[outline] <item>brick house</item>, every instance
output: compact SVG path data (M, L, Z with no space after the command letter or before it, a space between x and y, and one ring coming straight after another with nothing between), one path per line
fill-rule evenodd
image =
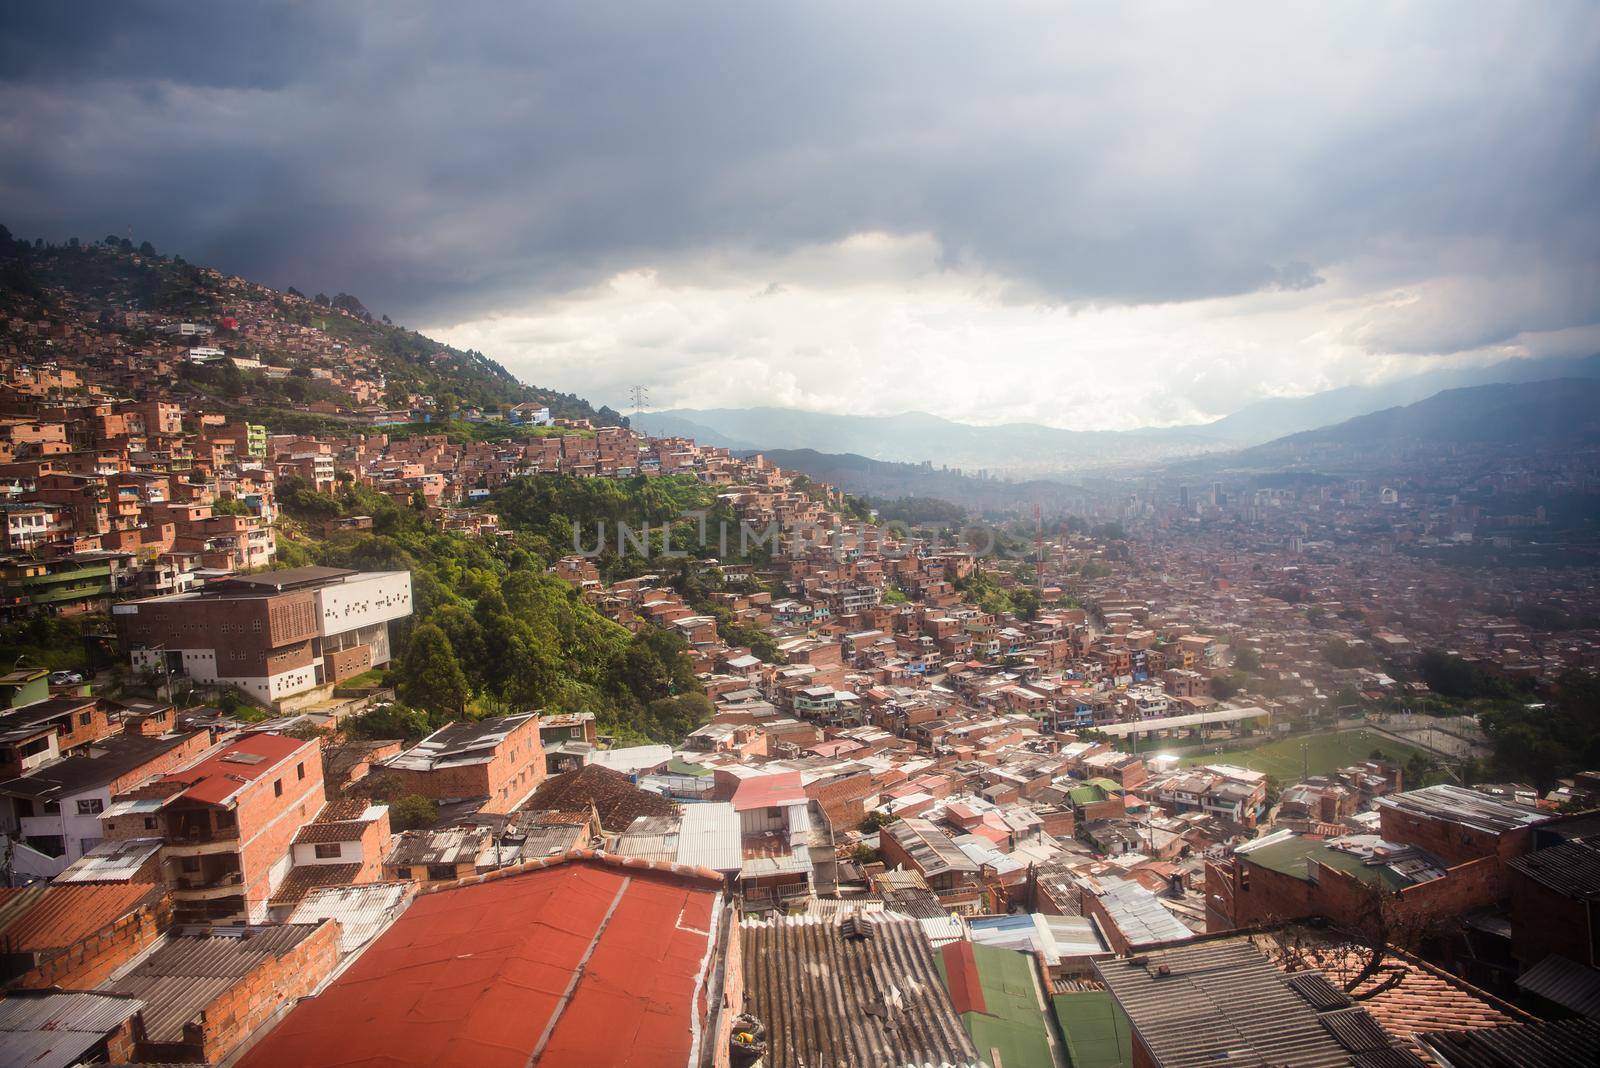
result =
M499 814L512 812L522 805L546 778L546 761L540 738L540 719L534 713L448 724L381 765L382 772L396 780L400 794L414 794L437 800L485 798L481 811Z
M171 889L179 922L262 918L297 833L323 809L325 800L320 749L317 741L266 733L246 735L214 749L200 760L116 798L102 821L107 839L161 837L164 880Z

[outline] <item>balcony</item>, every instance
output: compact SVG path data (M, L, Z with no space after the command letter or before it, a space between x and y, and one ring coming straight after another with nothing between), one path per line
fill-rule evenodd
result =
M175 858L222 854L237 853L241 847L237 838L213 838L171 839L163 849L164 856Z
M216 875L209 876L204 873L183 873L176 878L171 888L174 897L190 901L204 901L239 895L243 892L242 873L236 870L229 870Z

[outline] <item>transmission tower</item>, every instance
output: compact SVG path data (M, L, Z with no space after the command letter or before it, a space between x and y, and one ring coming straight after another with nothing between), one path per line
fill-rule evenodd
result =
M649 403L648 388L642 385L634 385L629 388L630 401L635 414L639 414Z

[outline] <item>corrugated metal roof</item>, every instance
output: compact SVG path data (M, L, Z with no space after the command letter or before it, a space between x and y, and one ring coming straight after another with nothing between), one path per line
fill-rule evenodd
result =
M1095 967L1158 1064L1172 1068L1291 1064L1299 1068L1331 1068L1348 1064L1349 1054L1319 1022L1317 1014L1291 988L1257 948L1244 938L1156 949L1131 958L1096 962Z
M978 1054L939 977L930 947L917 922L895 914L861 914L846 920L799 916L745 921L741 932L748 1007L765 1025L769 1042L768 1068L804 1068L816 1065L979 1065Z
M1600 1020L1600 969L1586 966L1559 955L1550 955L1517 979L1517 985L1524 990L1553 1002L1592 1020Z
M488 762L492 759L502 743L516 730L535 717L531 712L476 721L461 721L448 724L424 738L411 748L384 762L384 766L403 770L426 771Z
M104 884L43 884L21 889L0 889L0 947L9 952L31 952L71 945L114 923L146 902L155 902L163 892L159 886L146 883Z
M609 750L596 750L590 754L589 762L626 774L635 774L662 766L672 758L672 747L664 744L636 746Z
M1600 1025L1589 1019L1514 1025L1470 1031L1427 1032L1417 1036L1426 1049L1437 1060L1454 1068L1545 1068L1557 1065L1592 1065L1600 1062Z
M1584 841L1572 841L1513 858L1506 862L1509 867L1565 896L1589 899L1600 898L1600 846Z
M109 1033L120 1027L143 1007L139 1000L95 993L79 992L42 994L13 993L0 1000L0 1049L6 1064L24 1068L66 1068L77 1063Z
M55 878L56 883L83 883L126 882L153 856L159 851L163 843L160 838L144 838L102 843L86 853Z
M143 1018L148 1037L154 1042L181 1042L184 1025L234 985L272 958L285 954L316 930L307 924L233 928L214 928L200 934L173 933L126 975L110 985L111 992L135 997L145 1002Z
M1377 804L1381 807L1495 833L1500 833L1541 822L1549 818L1549 814L1528 807L1500 801L1474 790L1449 784L1440 784L1377 798Z
M416 883L400 882L319 888L309 892L288 919L287 923L316 925L328 919L337 920L341 924L340 949L342 954L352 953L384 931L404 909L415 893Z
M724 872L737 871L742 863L740 819L732 804L725 802L704 802L685 806L678 834L677 862L697 865Z
M1160 903L1156 895L1137 882L1102 876L1100 882L1099 902L1133 947L1145 946L1189 938L1193 933Z
M928 820L917 818L906 818L889 825L881 833L889 835L908 855L924 876L933 877L947 873L976 874L979 868L954 842L948 834Z

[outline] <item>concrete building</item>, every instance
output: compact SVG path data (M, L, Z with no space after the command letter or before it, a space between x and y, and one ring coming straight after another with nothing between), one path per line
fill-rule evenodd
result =
M363 572L321 567L304 567L229 578L197 592L144 599L116 605L112 611L121 647L135 669L161 675L186 675L202 683L232 685L261 704L293 706L317 699L339 682L390 660L389 623L411 616L412 608L410 572Z

